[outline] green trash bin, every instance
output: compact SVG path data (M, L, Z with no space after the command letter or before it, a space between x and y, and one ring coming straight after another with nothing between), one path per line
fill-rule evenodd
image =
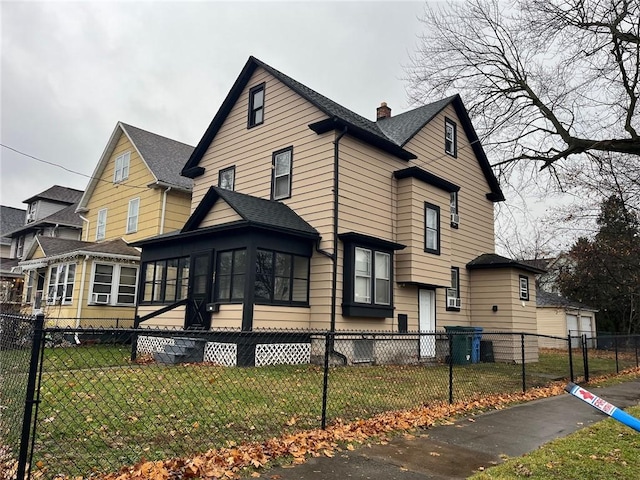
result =
M452 363L460 365L466 364L470 364L472 360L472 344L474 331L473 327L452 326L448 327L445 327L445 331L452 334L451 337L451 342L452 352L450 352Z

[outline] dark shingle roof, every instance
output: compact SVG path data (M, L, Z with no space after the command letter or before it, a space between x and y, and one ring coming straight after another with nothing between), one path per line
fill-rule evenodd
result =
M555 307L579 309L598 311L596 308L587 305L581 302L575 301L556 294L538 290L536 297L536 305L539 307Z
M73 227L82 228L82 221L79 214L75 212L78 205L78 203L74 203L48 216L34 222L29 223L7 233L7 235L12 236L20 232L30 231L42 226L59 225L69 227Z
M80 201L83 191L58 185L54 185L48 189L23 201L23 203L30 203L38 199L41 199L70 204L72 204Z
M120 123L130 138L157 179L162 182L190 190L192 187L192 180L181 175L180 172L193 151L194 147L141 129L121 122Z
M317 237L320 233L285 204L277 201L268 200L216 187L211 187L187 222L181 232L191 231L196 229L218 199L221 198L242 217L243 221L251 225L261 226L281 231Z
M467 263L467 268L472 270L477 269L504 268L516 268L536 274L545 272L540 269L519 261L515 260L493 253L487 253L479 256Z
M11 238L3 236L21 227L25 224L26 214L26 210L7 206L0 206L0 243L4 244L11 243Z
M434 117L443 109L457 97L457 95L449 97L398 115L378 120L377 124L380 130L390 139L400 146L403 146Z

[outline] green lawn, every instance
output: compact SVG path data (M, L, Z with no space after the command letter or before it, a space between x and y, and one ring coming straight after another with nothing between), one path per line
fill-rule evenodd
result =
M470 478L474 480L501 479L560 480L571 479L634 480L640 478L640 433L612 419L606 419L592 426L579 431L564 438L556 440L525 456L508 460L502 464ZM640 416L640 405L627 410L631 415Z
M137 462L143 457L151 460L190 454L235 442L260 441L292 431L319 427L322 413L323 369L314 365L232 368L209 365L185 365L129 364L129 347L95 345L82 347L46 349L44 358L40 407L34 460L47 469L47 476L59 473L81 475L93 471L116 471L120 466ZM368 417L380 412L410 408L439 401L447 401L449 397L449 367L445 365L376 366L332 367L329 374L327 416L329 421L339 418L350 420ZM518 392L522 389L522 366L496 362L454 366L454 400L471 399L494 393ZM527 387L549 383L552 378L568 377L568 359L562 352L541 353L539 362L526 365ZM609 372L616 371L611 359L599 359L608 362Z

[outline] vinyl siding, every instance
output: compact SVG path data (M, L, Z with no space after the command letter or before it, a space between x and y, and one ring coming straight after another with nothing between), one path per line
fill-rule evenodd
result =
M185 317L185 306L180 306L160 316L152 318L140 324L140 328L161 328L180 329L184 327ZM137 307L137 315L142 317L164 307L166 305L142 305Z
M113 152L100 176L101 181L98 182L87 204L88 212L84 215L89 221L89 230L87 238L83 235L88 241L95 241L98 211L107 207L107 217L104 241L121 237L130 242L159 234L160 216L162 205L162 190L146 187L155 180L126 135L122 133ZM116 157L130 151L130 167L128 179L120 183L114 184L113 180ZM140 198L138 225L135 233L126 234L129 201L135 198Z
M205 217L199 226L201 228L213 226L242 220L242 217L222 199L218 199L212 208Z
M310 308L263 305L254 305L254 329L281 329L293 328L294 324L296 328L309 329Z
M165 208L164 229L161 228L161 223L158 224L157 233L159 234L166 233L182 229L190 214L191 200L191 195L188 193L170 190L167 195ZM161 196L164 196L164 190L160 189Z

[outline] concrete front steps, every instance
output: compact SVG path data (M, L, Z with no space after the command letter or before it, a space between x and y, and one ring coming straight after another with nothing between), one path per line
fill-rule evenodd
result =
M153 356L156 363L169 364L192 363L202 362L204 359L204 353L206 342L204 339L185 337L174 337L174 345L164 345L160 347L162 351L154 352Z

